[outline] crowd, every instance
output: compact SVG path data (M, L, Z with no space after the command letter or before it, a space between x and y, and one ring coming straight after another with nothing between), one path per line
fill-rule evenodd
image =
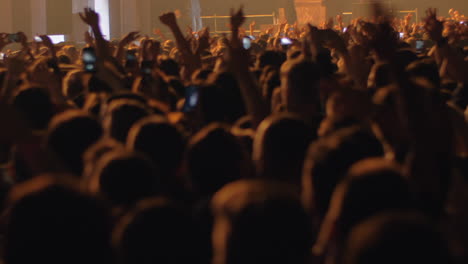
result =
M245 17L242 10L231 11L231 35L210 35L209 30L183 33L174 13L164 13L159 19L173 34L169 40L158 29L152 38L133 31L119 41L106 41L99 27L99 14L87 8L80 16L93 32L85 34L86 47L69 43L54 45L46 35L29 42L24 33L0 34L0 46L5 52L0 73L0 159L1 163L0 200L0 256L4 264L46 263L51 264L187 264L277 264L466 263L468 258L468 127L465 114L468 104L468 20L452 9L447 17L438 17L435 9L428 9L422 22L416 21L409 15L402 19L395 18L379 5L374 5L372 15L345 24L340 16L319 26L282 23L257 34L254 21L244 30ZM13 42L21 44L21 50L11 51L8 47Z

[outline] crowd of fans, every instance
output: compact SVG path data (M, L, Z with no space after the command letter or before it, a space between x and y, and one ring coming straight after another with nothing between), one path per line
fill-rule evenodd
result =
M318 27L284 22L257 35L255 22L246 30L242 28L245 18L242 9L231 12L231 35L210 35L209 31L183 33L173 12L164 14L159 19L173 32L173 40L165 39L158 29L153 39L133 31L119 41L106 41L99 27L99 14L87 8L80 16L93 32L85 34L86 46L55 44L45 35L30 43L24 33L0 35L0 48L7 50L12 41L23 45L19 51L5 51L0 78L3 83L0 94L0 159L2 163L0 191L0 256L5 264L47 263L52 264L153 264L271 264L466 263L468 256L468 128L464 112L468 105L468 24L464 16L451 9L447 18L438 17L435 10L428 9L424 21L414 21L410 15L402 19L395 19L379 5L375 5L370 18L359 18L345 24L339 16Z

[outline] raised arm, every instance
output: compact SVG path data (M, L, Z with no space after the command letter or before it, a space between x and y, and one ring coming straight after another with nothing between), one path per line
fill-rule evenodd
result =
M445 64L445 69L450 76L456 80L462 82L468 82L468 62L464 60L463 55L456 52L448 43L447 38L444 38L442 34L443 28L443 22L437 19L437 14L435 9L429 9L426 11L427 17L425 23L425 29L429 35L432 40L436 43L435 51L437 56L441 59L440 64Z
M125 53L125 47L131 43L133 41L134 41L140 37L140 36L139 32L136 31L128 33L126 36L123 37L119 43L118 47L115 53L116 60L120 63L123 61L124 61Z
M192 51L191 43L185 38L177 22L175 14L173 12L169 12L164 14L159 17L161 22L167 26L168 26L171 31L175 37L177 46L182 55L183 65L185 69L184 74L185 79L190 79L191 74L196 70L201 67L201 61L199 57L195 54Z
M253 122L253 126L256 128L260 123L268 114L267 105L265 104L248 66L250 58L249 53L242 46L238 33L238 28L246 21L241 7L237 12L231 11L231 20L232 34L229 47L228 58L230 69L237 79L240 87L242 96L247 107L247 111L251 117Z
M110 58L112 56L109 49L108 42L105 40L99 25L99 14L93 10L89 8L85 8L83 12L79 14L79 15L83 22L90 26L93 32L96 44L96 49L97 55L106 60Z

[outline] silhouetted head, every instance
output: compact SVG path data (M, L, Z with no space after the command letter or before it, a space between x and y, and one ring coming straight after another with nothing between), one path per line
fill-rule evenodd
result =
M282 102L285 104L287 111L303 114L315 113L319 109L320 97L320 70L317 64L308 60L298 59L286 61L281 68L281 92Z
M213 232L213 247L214 251L213 264L233 264L237 263L254 264L308 263L310 259L310 249L314 237L311 230L309 217L302 205L299 198L293 188L283 183L278 183L256 180L243 180L226 185L214 196L212 204L215 221Z
M163 59L165 60L161 60L159 66L162 71L167 75L170 76L179 77L180 68L176 61L172 59Z
M111 138L103 138L88 148L83 155L84 166L83 177L85 182L89 181L93 175L97 165L100 159L108 153L112 152L116 150L124 150L124 145L117 141Z
M111 102L106 110L106 113L104 114L103 125L106 131L107 135L123 143L125 143L127 139L128 133L132 126L139 120L149 115L150 111L146 106L140 103L130 100L123 99L119 99Z
M300 119L290 115L279 115L270 117L264 120L258 128L254 141L254 146L253 157L257 170L258 175L263 177L288 182L300 186L304 157L309 145L316 137L316 133L305 122Z
M388 211L404 211L413 207L410 195L408 182L403 178L400 167L386 160L382 159L373 158L358 162L351 167L345 180L340 183L334 191L328 212L321 228L319 237L314 248L315 253L321 255L325 253L325 248L329 247L336 247L339 251L343 249L346 240L352 228L369 218L380 213ZM333 246L332 243L337 243Z
M108 210L98 201L69 186L57 183L49 177L38 177L15 188L10 196L13 202L6 215L6 220L4 248L4 262L10 264L20 264L37 262L54 264L67 263L75 264L90 263L94 264L111 263L111 253L109 244L110 228L110 219Z
M186 156L186 160L189 174L193 185L197 192L203 195L211 195L227 183L237 180L243 176L246 166L246 162L245 153L239 141L224 126L217 124L211 124L200 131L190 140Z
M308 208L318 216L319 220L323 218L328 210L330 200L333 192L336 186L345 176L349 168L357 161L370 157L376 157L383 156L383 147L377 138L370 132L357 127L352 127L339 130L324 138L321 138L310 146L304 164L304 169L302 177L302 191L303 199Z
M348 239L346 249L344 253L344 264L364 264L379 263L383 264L400 263L404 264L421 263L452 263L446 242L436 228L420 215L413 214L391 213L385 213L373 217L361 223L353 229Z
M170 202L161 198L155 198L142 201L132 210L124 216L121 219L114 230L112 242L117 263L122 264L150 264L154 263L167 264L180 264L193 263L197 245L194 240L194 227L190 215L181 208Z
M47 127L54 114L54 106L52 102L49 94L45 88L39 87L26 87L20 90L15 96L12 101L13 106L24 119L27 123L31 129L38 130L45 130Z
M163 116L150 116L137 122L130 131L127 142L127 146L131 149L145 154L158 166L163 174L169 178L175 179L176 172L180 167L185 147L185 141L181 132L178 128L171 124Z
M84 70L73 70L75 71L70 71L65 77L63 81L63 93L65 97L74 102L79 106L82 107L84 103L84 95L86 92L86 87L83 78L84 74Z
M208 81L208 85L200 87L199 92L198 112L201 120L204 125L214 122L222 122L232 124L234 123L245 114L245 107L237 81L231 73L220 73L211 75Z
M404 69L409 65L414 62L418 60L418 56L409 48L402 48L395 53L395 58L394 58L397 65L403 69Z
M62 162L65 167L78 176L82 175L83 165L83 159L82 157L87 148L96 142L102 137L103 133L101 126L98 121L85 112L74 110L69 110L58 115L53 118L49 126L46 141L46 147L54 154L55 158Z
M265 52L258 57L258 68L262 69L267 66L271 66L279 70L281 66L286 60L286 56L283 52L275 51L270 50Z
M89 184L89 189L94 193L100 193L114 205L119 206L129 206L134 204L140 200L153 196L158 195L161 191L159 175L155 167L149 159L139 154L122 150L116 150L103 156L96 165L95 171Z

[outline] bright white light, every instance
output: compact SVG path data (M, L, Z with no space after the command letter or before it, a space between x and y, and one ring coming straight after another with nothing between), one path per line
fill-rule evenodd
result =
M96 12L98 12L100 16L100 27L104 36L105 39L109 40L110 38L110 25L109 4L109 0L95 0L94 8Z
M65 42L65 35L48 35L51 40L53 44L57 44L60 43Z

